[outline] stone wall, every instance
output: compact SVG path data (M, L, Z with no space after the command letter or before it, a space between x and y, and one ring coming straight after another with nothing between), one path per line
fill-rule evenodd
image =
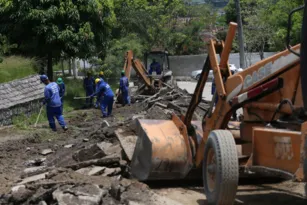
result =
M16 80L6 83L0 84L0 126L3 126L12 124L12 120L14 116L19 115L24 115L28 116L35 112L38 112L40 108L40 103L44 96L43 94L44 90L44 85L40 82L39 75L33 75L22 79Z

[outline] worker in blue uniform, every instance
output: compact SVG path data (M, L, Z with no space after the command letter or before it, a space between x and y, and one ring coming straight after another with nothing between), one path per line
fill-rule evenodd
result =
M64 82L62 78L58 78L57 81L57 83L59 87L60 88L59 93L61 100L62 105L61 106L62 114L63 112L64 97L66 89Z
M89 97L87 98L86 99L86 106L91 107L93 104L93 99L94 98L90 97L95 91L95 85L94 78L92 77L90 72L88 72L86 77L83 82L83 86L86 92L86 97Z
M122 94L123 100L123 105L124 107L127 103L130 107L130 103L129 88L129 81L127 77L126 78L125 73L124 69L121 73L120 83L119 90Z
M98 78L102 81L100 82L105 82L104 77L104 72L102 71L100 71L98 75ZM96 99L95 107L98 108L100 105L100 103L98 99ZM98 84L96 84L95 91L99 90L98 89Z
M114 101L114 94L111 88L107 82L101 81L102 80L98 78L95 80L96 86L97 84L97 89L95 93L91 96L97 96L97 100L99 101L101 110L103 116L102 117L104 118L109 116L112 114L112 110ZM108 112L106 112L106 109L108 109Z
M157 75L161 75L161 71L162 73L161 68L161 64L160 66L159 62L157 62L154 58L152 62L150 65L149 75L152 75L152 72L156 72Z
M54 117L56 118L60 125L64 130L65 131L68 129L65 122L61 109L61 105L62 105L60 96L59 91L60 90L58 85L54 82L50 82L50 81L46 75L41 75L40 78L41 82L42 82L46 85L44 91L44 96L43 105L47 104L46 105L47 111L47 116L49 123L50 128L54 131L56 131L56 127Z

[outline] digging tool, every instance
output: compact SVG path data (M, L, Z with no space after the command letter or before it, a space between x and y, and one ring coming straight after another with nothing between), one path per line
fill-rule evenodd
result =
M305 44L293 46L290 51L285 50L261 61L240 72L232 74L228 64L229 56L237 25L231 22L225 42L211 39L208 44L208 55L188 109L185 116L178 116L173 113L172 120L158 120L136 119L136 128L138 137L130 165L132 175L140 181L174 179L181 179L186 177L193 168L202 168L204 191L209 204L233 204L235 199L239 176L239 169L246 173L256 171L265 174L270 173L274 176L291 176L297 181L306 183L307 177L307 114L304 109L304 99L302 94L306 91L306 84L300 79L307 79L307 73L306 54L307 48ZM202 122L191 122L195 110L202 98L203 91L211 68L213 71L218 99L214 111L212 103L209 114L205 115ZM244 122L230 122L232 113L243 107ZM307 32L307 17L303 18L303 31ZM216 54L221 55L219 63ZM296 56L300 51L302 56ZM304 17L307 15L306 7ZM300 57L304 59L301 64ZM306 41L306 35L302 35Z
M92 98L89 96L87 97L75 97L73 98L74 100L79 99L85 99ZM94 98L97 96L92 97Z
M37 127L37 124L40 116L43 108L45 106L41 106L38 117L37 117L34 127Z

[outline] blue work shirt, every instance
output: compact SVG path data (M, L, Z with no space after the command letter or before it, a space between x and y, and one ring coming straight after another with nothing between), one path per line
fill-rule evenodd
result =
M88 78L87 76L84 80L83 84L85 89L85 90L89 91L93 91L95 88L95 82L93 77Z
M103 97L114 97L114 94L111 88L108 83L104 82L99 82L97 85L98 87L96 91L92 96L98 95L97 96L97 100L100 100L102 96Z
M44 91L45 101L46 102L48 107L60 107L62 105L60 96L59 91L60 89L56 82L52 82L47 85L46 86Z
M59 94L61 98L64 96L66 88L65 89L65 84L64 83L60 83L59 85L58 83L59 89Z
M120 90L123 92L127 92L129 88L129 82L127 77L125 76L124 76L120 78Z
M149 74L152 75L152 72L155 71L159 76L161 73L161 67L159 63L157 62L153 63L150 65L150 67Z

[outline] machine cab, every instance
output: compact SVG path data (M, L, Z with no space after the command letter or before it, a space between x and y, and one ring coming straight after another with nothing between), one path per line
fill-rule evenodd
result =
M144 54L144 61L147 72L149 73L151 66L152 65L156 65L156 67L159 66L161 73L158 73L154 71L152 72L152 76L158 75L159 77L160 75L165 76L170 70L168 52L166 51L152 51Z

